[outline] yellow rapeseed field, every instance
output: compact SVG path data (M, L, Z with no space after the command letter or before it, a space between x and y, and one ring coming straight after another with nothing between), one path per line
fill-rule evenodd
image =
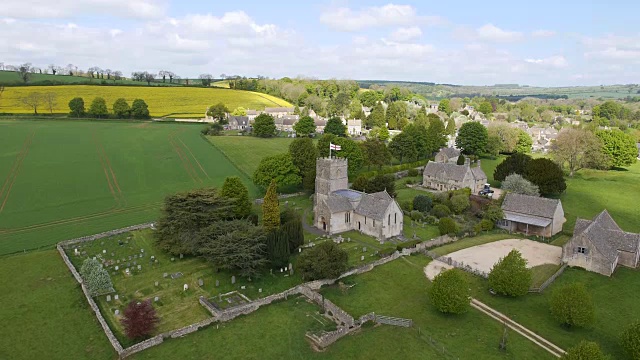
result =
M34 91L41 94L54 93L56 103L53 107L53 113L69 113L68 102L75 97L83 97L87 110L95 97L103 97L106 101L110 111L115 99L124 98L131 104L133 100L139 98L145 100L148 105L152 117L203 117L208 106L221 102L225 103L230 110L240 107L251 109L261 110L267 107L293 106L285 100L261 93L217 88L161 87L116 86L67 85L69 86L41 86L7 87L0 99L0 113L32 113L33 109L25 105L22 99ZM38 108L38 113L49 113L49 109L45 101Z

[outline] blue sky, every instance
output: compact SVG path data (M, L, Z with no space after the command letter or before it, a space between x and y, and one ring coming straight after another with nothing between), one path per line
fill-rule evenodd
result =
M519 3L511 1L459 1L455 2L413 1L320 1L316 2L284 1L70 0L4 0L0 6L0 62L13 65L26 62L43 67L49 64L65 65L71 63L82 68L96 66L122 71L126 74L138 70L158 71L171 70L184 77L193 77L203 73L268 77L301 76L321 78L402 80L477 85L515 83L544 86L592 85L640 82L640 30L636 25L640 4L634 1L540 1Z

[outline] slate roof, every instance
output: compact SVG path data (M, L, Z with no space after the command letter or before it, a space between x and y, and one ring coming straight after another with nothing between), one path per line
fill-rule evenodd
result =
M441 148L438 154L439 155L443 154L449 158L459 157L460 153L460 150L451 147L447 147L447 148Z
M445 163L431 162L430 160L425 168L424 175L438 178L441 174L444 179L458 181L462 181L470 168L472 176L477 180L486 179L487 177L480 167L469 168L469 165L460 165L449 163Z
M327 120L320 118L315 118L314 121L314 125L317 126L326 126Z
M394 201L391 197L386 191L376 193L368 194L363 194L363 195L356 209L356 213L370 218L379 220L383 220L384 215L390 204Z
M248 125L249 121L249 118L246 116L229 116L229 123L231 124L235 124L238 126L244 126Z
M258 111L256 110L246 110L246 114L249 115L258 115Z
M341 196L336 194L332 194L327 198L326 203L332 213L349 211L353 210L353 206L347 197Z
M274 107L272 108L265 108L265 112L268 113L269 113L288 112L293 113L294 109L292 106L291 108L285 107Z
M553 219L556 209L560 204L560 200L512 193L508 193L505 197L502 206L503 211L507 211L521 214L549 219Z
M585 236L596 248L601 253L611 262L615 261L619 251L624 251L634 253L637 251L640 240L640 234L626 232L621 229L605 209L592 220L577 219L573 237L581 235Z

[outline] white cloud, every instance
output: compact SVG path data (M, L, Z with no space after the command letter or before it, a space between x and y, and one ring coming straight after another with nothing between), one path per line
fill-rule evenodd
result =
M415 8L409 5L405 5L388 4L378 7L369 7L358 10L354 10L344 7L328 9L322 12L320 16L320 21L333 29L341 31L356 31L371 27L394 26L429 25L437 25L445 22L442 18L435 16L424 16L418 15Z
M31 19L40 18L62 18L77 17L87 14L107 14L118 17L131 18L139 18L143 19L156 18L163 16L167 7L166 1L162 0L61 0L54 1L46 0L32 0L28 1L12 0L4 0L0 6L0 16Z
M509 31L504 30L494 25L489 23L489 24L484 25L476 30L476 34L478 39L491 42L513 42L521 40L523 38L523 34L521 32Z
M640 35L636 36L625 36L607 35L599 37L585 37L581 39L581 42L587 49L584 55L589 60L609 62L613 61L618 62L622 65L627 64L635 64L640 63Z
M531 58L525 59L525 62L533 64L552 67L559 68L563 68L568 66L568 62L564 56L552 56L545 58L537 58L539 59Z
M422 36L422 32L420 28L416 26L411 27L405 27L399 28L392 32L389 38L390 40L398 42L409 42L414 40Z
M556 34L554 31L548 30L536 30L531 33L531 36L535 38L546 38L554 36Z

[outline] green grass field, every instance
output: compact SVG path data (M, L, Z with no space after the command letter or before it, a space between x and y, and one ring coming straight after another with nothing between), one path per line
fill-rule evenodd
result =
M0 285L2 289L0 293L0 321L3 325L0 329L0 359L26 360L37 359L57 359L61 360L74 359L109 360L117 358L116 352L108 341L77 283L62 261L57 251L48 250L4 257L0 257Z
M620 346L619 337L622 330L633 321L640 318L640 309L637 305L637 295L640 290L640 271L619 267L611 278L582 270L569 268L550 286L541 294L530 294L520 298L507 298L490 295L487 290L486 280L474 278L476 292L474 296L561 347L565 349L575 345L582 340L594 341L600 344L601 348L615 359L626 359ZM554 290L575 282L584 283L592 297L595 307L595 322L591 327L584 329L562 327L554 320L549 311L549 299Z
M265 139L256 137L244 136L212 136L208 138L213 145L219 149L242 171L249 177L251 177L264 157L288 152L288 148L293 139L289 138L275 138Z
M75 97L83 97L87 110L95 97L102 97L106 100L109 110L116 99L125 98L131 104L134 99L140 98L145 100L148 105L151 116L156 117L189 117L202 118L208 107L221 101L230 109L241 107L261 110L267 107L292 106L284 100L265 94L254 92L216 88L178 87L113 86L71 85L64 85L60 86L39 86L7 87L0 101L0 113L32 114L33 110L22 103L21 98L32 92L46 93L51 92L56 94L56 103L53 109L53 114L69 114L68 102ZM50 113L43 102L39 109L39 113Z
M195 188L221 185L227 176L240 175L254 196L257 192L250 181L213 146L200 136L200 127L176 124L66 121L1 121L0 126L0 194L0 255L50 245L62 240L153 220L157 218L165 195Z

